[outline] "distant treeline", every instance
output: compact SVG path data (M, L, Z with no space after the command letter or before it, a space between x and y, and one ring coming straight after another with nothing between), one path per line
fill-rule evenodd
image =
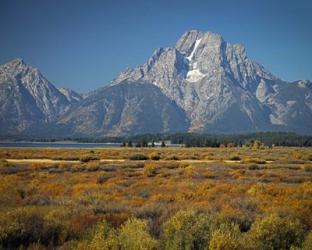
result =
M227 145L235 146L252 145L255 141L259 141L266 146L287 146L312 147L312 136L308 136L300 135L294 133L274 132L258 132L260 133L244 134L204 134L186 133L170 134L166 135L160 134L151 134L139 135L127 138L122 141L141 142L150 142L169 141L173 144L182 144L188 147L212 147L229 146Z
M181 134L173 135L171 139L172 143L181 143L187 146L196 146L201 147L205 146L212 147L218 147L221 145L227 145L231 144L234 146L252 145L255 141L259 141L266 146L299 146L303 147L312 146L312 136L304 136L293 133L263 132L259 132L261 133L243 134L225 135L193 134Z
M312 136L300 135L294 133L278 132L258 132L260 133L242 134L208 134L186 133L164 134L145 134L132 136L122 137L85 138L83 137L80 138L76 137L38 139L32 140L30 141L53 142L62 140L67 141L74 141L84 143L120 143L124 146L147 146L156 145L153 143L160 142L164 146L165 142L169 141L173 144L181 144L187 147L209 147L232 146L240 146L253 144L256 140L267 146L287 146L310 147L312 146Z

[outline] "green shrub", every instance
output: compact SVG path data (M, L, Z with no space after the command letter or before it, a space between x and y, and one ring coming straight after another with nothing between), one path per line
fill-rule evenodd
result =
M132 154L134 155L130 155L129 158L131 160L148 160L148 157L146 155L142 154Z
M266 161L264 160L257 159L255 163L260 164L266 164Z
M179 160L179 157L175 155L168 155L166 158L166 160L177 160L175 161Z
M230 160L235 161L240 161L241 159L241 157L236 155L234 155L230 157Z
M82 162L87 162L96 160L100 160L99 157L88 155L80 157L79 161L80 160Z
M213 231L211 240L209 246L209 250L239 250L243 249L242 239L242 235L238 226L239 225L233 224L222 224L217 230Z
M248 166L248 169L251 170L258 170L261 168L256 164L252 164Z
M304 241L303 246L303 250L311 250L312 248L312 231L310 231L307 235Z
M45 219L43 211L37 208L29 207L23 207L21 208L13 209L7 212L0 212L0 246L2 246L6 249L13 249L22 245L28 245L31 243L39 242L44 245L55 244L59 244L63 241L64 237L64 231L60 223L58 223L54 220L49 220Z
M193 211L180 211L168 220L163 226L163 232L161 241L164 249L171 250L201 249L205 249L209 245L213 224L209 216L202 214L197 214Z
M97 225L95 230L94 235L89 245L88 249L95 250L150 250L155 249L157 241L153 239L149 233L148 228L147 222L143 220L134 218L130 219L117 230L113 229L105 220Z
M131 218L133 219L130 219L121 227L119 231L118 240L120 244L122 250L148 250L155 249L156 247L157 241L151 237L149 233L148 226L146 221L135 218Z
M118 241L117 235L115 230L111 228L111 227L104 219L104 221L98 224L95 230L94 235L89 245L88 246L89 249L94 250L106 250L110 249L112 250L116 249L116 250L120 248Z
M248 237L249 247L252 249L274 250L283 249L290 249L291 246L301 246L304 236L304 231L302 226L299 221L294 219L288 218L284 218L274 215L270 215L262 219L257 219L252 226L250 231L248 233Z
M152 153L152 155L151 153L149 157L152 161L153 160L157 161L161 159L160 155L156 153Z
M250 163L261 164L266 164L266 161L265 160L257 159L252 159L246 158L248 159L244 159L243 158L242 163L248 163L246 164Z

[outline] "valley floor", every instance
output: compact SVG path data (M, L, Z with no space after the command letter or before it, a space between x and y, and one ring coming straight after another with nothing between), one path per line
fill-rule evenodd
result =
M108 148L98 149L4 148L0 149L0 248L9 249L19 248L26 249L204 249L312 249L312 148L264 148L259 149L245 148Z

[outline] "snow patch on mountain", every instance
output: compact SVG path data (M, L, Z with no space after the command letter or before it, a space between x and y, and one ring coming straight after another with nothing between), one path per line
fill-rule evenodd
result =
M201 73L199 69L194 69L190 71L188 71L186 79L189 82L197 82L206 76L205 75L204 73L203 75L202 71Z
M195 52L196 52L197 48L201 41L201 39L197 39L195 42L194 48L193 49L191 53L188 57L185 57L190 61L191 61Z

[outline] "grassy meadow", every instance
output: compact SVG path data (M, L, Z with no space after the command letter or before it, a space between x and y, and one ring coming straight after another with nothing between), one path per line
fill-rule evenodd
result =
M278 147L248 148L227 147L222 148L118 148L84 149L14 148L0 148L0 249L171 249L221 249L225 250L240 249L312 249L312 148Z

